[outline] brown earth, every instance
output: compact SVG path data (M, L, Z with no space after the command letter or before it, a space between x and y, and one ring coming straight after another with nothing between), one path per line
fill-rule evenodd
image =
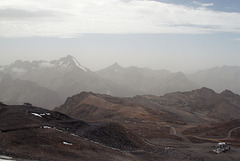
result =
M145 146L144 142L122 126L115 123L107 123L103 122L99 123L89 123L71 118L61 113L47 110L35 107L21 106L0 106L0 155L9 155L13 157L37 160L113 160L122 160L126 158L130 160L139 160L138 157L132 155L121 151L124 150L133 150L138 148L144 148Z
M131 98L122 98L88 92L84 92L68 98L66 102L56 110L69 115L73 117L87 121L108 121L120 124L144 140L148 145L166 148L169 144L169 139L175 144L176 150L183 150L184 154L188 154L192 155L191 147L198 145L201 150L202 144L211 144L206 150L210 151L211 147L220 141L224 141L233 146L238 148L239 144L237 135L238 129L233 129L239 127L240 105L240 97L237 95L229 91L224 91L223 93L219 94L210 89L203 88L187 92L177 92L161 96L144 95ZM240 159L240 154L235 156ZM228 135L231 130L230 136ZM180 144L186 144L183 146Z
M188 92L179 92L168 94L164 96L152 96L150 95L138 96L131 98L122 98L88 92L83 92L77 95L68 98L64 104L58 108L56 110L75 118L87 121L104 121L117 122L125 127L134 131L134 133L143 138L154 138L158 137L175 139L178 140L183 140L187 138L184 135L188 134L187 131L192 131L189 135L199 135L224 137L232 129L239 126L237 121L228 123L228 120L234 119L238 119L240 115L240 96L239 96L228 91L218 94L211 90L206 88L200 89ZM200 133L204 130L204 134Z
M178 92L159 97L150 95L138 96L131 98L121 98L87 92L83 92L79 94L68 98L65 103L54 111L45 110L41 108L25 106L0 106L0 155L12 156L16 160L15 158L19 158L31 160L140 160L195 161L213 161L217 160L226 161L240 161L240 155L239 140L240 133L239 122L240 101L239 96L228 91L218 94L211 90L206 88L201 89L188 92ZM211 152L212 148L220 141L224 141L231 145L231 152L217 155Z

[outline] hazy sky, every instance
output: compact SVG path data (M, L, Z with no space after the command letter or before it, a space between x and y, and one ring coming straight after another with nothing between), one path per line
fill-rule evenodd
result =
M155 1L151 0L70 0L66 1L60 0L0 0L0 65L5 65L13 62L18 59L25 60L53 60L67 55L71 55L77 58L82 65L92 70L96 70L104 68L116 62L125 67L132 65L142 67L149 67L153 69L160 69L164 68L173 71L193 72L199 69L203 69L215 66L232 65L239 65L240 59L240 1L236 0L159 0Z

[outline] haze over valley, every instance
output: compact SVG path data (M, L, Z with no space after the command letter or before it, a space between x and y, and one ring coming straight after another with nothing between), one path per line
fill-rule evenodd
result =
M68 56L58 59L50 61L36 60L31 62L27 61L18 60L13 63L0 68L1 76L0 86L2 91L0 98L2 101L10 104L22 104L25 102L30 102L35 105L52 109L57 106L61 105L68 97L79 93L83 91L88 91L122 97L130 97L147 94L159 96L169 93L178 91L182 92L197 89L203 87L211 88L217 92L221 92L227 89L239 94L240 94L240 67L234 66L229 66L217 67L204 70L191 74L185 74L181 72L174 73L164 69L160 70L154 70L147 68L141 68L133 66L125 68L116 63L104 69L94 72L87 68L82 66L75 57L68 55Z
M84 66L74 57L69 55L64 57L50 61L39 60L29 61L18 60L13 63L0 67L0 116L1 120L0 129L0 140L2 144L0 148L0 159L27 160L69 160L99 160L99 156L105 160L155 160L198 161L204 159L211 161L218 159L239 161L240 107L240 66L228 66L216 67L189 74L181 72L171 72L165 69L155 70L133 66L125 68L115 63L101 70L94 72ZM215 155L213 145L219 142L225 142L233 149L225 155Z
M240 1L236 0L72 0L65 1L54 0L0 0L0 160L7 161L147 161L240 161L240 23Z

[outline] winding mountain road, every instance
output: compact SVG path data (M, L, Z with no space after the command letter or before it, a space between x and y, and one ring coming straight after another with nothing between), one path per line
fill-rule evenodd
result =
M197 136L193 136L196 138L205 140L207 140L205 139L214 141L221 140L226 140L230 138L231 137L231 133L235 130L240 129L240 127L236 127L230 130L225 138L222 138L218 139L220 138L217 139L204 137ZM175 135L181 137L182 138L186 138L183 136L179 136L181 135L177 134L175 127L171 126L172 125L168 125L164 124L166 125L159 124L157 125L165 126L170 128L170 133L171 135ZM151 144L153 143L148 142L148 145L150 143ZM146 143L146 140L145 141Z
M225 140L229 139L231 136L231 134L234 130L239 129L240 129L240 127L236 127L232 129L228 132L228 133L227 137L223 138L216 138L218 139L204 137L196 136L194 136L195 138L205 140L210 140L214 141Z
M228 136L224 139L227 139L231 137L231 134L234 130L239 129L240 129L240 127L237 127L232 129L228 132Z

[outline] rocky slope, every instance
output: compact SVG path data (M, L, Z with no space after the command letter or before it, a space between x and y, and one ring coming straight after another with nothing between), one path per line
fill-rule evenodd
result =
M188 79L192 80L192 81L197 83L201 86L210 88L218 92L220 92L226 89L233 91L235 93L240 94L240 85L239 87L240 81L240 67L238 66L225 66L221 67L216 67L204 70L188 75L187 74Z
M63 114L57 112L46 110L41 108L25 106L0 106L0 155L5 155L23 159L40 160L116 160L142 160L136 156L126 153L120 152L123 150L129 150L140 149L145 146L142 140L120 125L115 123L106 123L102 122L96 123L89 123L79 120L73 119Z
M182 132L187 129L200 125L210 125L216 123L220 123L239 118L240 114L240 108L239 104L240 100L240 96L229 91L225 91L219 94L208 88L199 89L187 92L178 92L167 94L163 96L144 95L131 98L124 97L126 98L115 97L108 95L97 94L89 92L83 92L77 95L68 98L63 105L55 109L72 117L88 121L111 121L119 123L128 129L134 130L136 134L144 138L167 138L177 140L182 140L186 139ZM149 133L149 128L152 131Z
M240 99L239 95L235 94L234 94L230 91L227 90L219 94L210 89L204 87L204 88L199 89L188 92L178 92L167 94L163 96L158 99L155 100L158 101L160 105L164 105L166 107L170 107L177 110L177 109L181 109L182 110L193 114L200 118L207 120L211 119L224 120L236 119L240 116L240 112L239 110L240 108L239 103Z
M143 95L131 98L125 97L115 97L108 95L99 94L88 92L84 92L68 98L63 105L55 109L56 110L64 113L76 118L89 121L108 121L117 123L132 131L141 138L150 146L159 147L164 147L166 149L171 149L170 152L165 151L170 155L164 160L214 160L218 159L223 160L236 160L240 159L240 156L236 153L239 149L240 144L238 140L240 135L239 132L239 128L240 105L239 107L240 96L227 90L219 94L208 88L203 88L186 92L178 92L167 94L163 96ZM230 153L226 155L221 155L222 158L211 153L211 147L223 141L230 145L234 150ZM159 153L165 157L165 153L160 150L161 152L152 153L151 157L155 156L159 157ZM170 156L174 155L175 157L171 158Z
M240 96L229 91L225 91L219 94L208 88L199 89L187 92L178 92L167 94L163 96L144 95L131 98L123 98L106 95L97 94L89 92L84 92L68 98L64 104L56 109L59 111L76 118L80 118L93 121L96 120L116 120L126 118L136 118L142 120L146 119L153 121L160 121L173 122L181 124L185 124L185 122L192 123L200 123L216 121L221 121L240 118L240 108L239 104L240 100Z
M204 160L213 161L217 160L228 161L228 160L237 161L240 159L239 126L239 119L231 120L227 120L236 117L231 110L227 111L226 118L219 117L218 110L213 117L210 109L219 109L217 102L221 100L232 108L239 108L239 96L229 91L225 91L220 94L206 88L202 88L194 91L172 93L161 97L150 95L137 96L132 98L122 98L88 92L84 92L68 98L64 104L55 110L66 113L64 114L58 112L30 106L8 106L0 103L0 155L10 156L15 160L107 160L129 160L150 161L154 160L179 161L200 161ZM215 146L219 141L223 141L231 146L231 152L218 155L211 152L211 147ZM67 112L71 117L65 115Z
M36 106L44 107L45 108L52 109L56 107L56 105L60 104L63 102L59 95L55 92L44 87L42 87L36 83L30 81L24 80L14 79L8 74L6 74L2 72L0 72L0 100L3 102L11 104L22 104L26 102L30 102Z

